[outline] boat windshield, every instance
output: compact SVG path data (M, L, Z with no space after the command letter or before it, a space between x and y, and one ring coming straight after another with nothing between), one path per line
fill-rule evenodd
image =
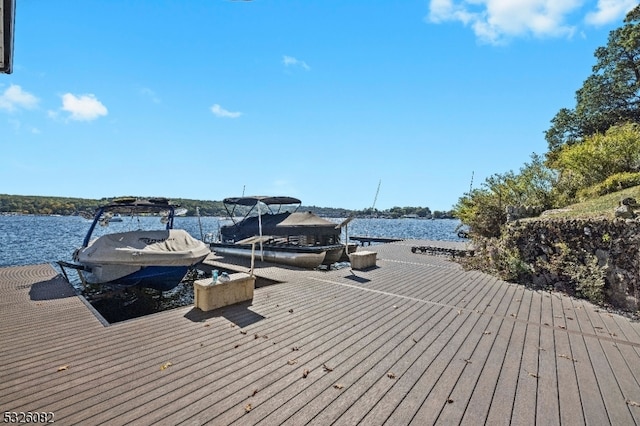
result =
M173 229L174 207L166 202L150 201L137 201L129 203L115 203L98 208L90 228L82 245L86 247L91 239L109 233L124 232L140 230L148 230Z

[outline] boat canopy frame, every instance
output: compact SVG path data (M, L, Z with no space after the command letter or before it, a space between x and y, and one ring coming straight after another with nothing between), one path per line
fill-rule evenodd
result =
M133 197L113 199L109 204L97 208L91 225L83 241L82 249L90 244L91 237L97 225L105 213L109 213L125 215L157 214L167 218L165 229L168 230L173 229L175 212L179 205L170 203L169 199L165 198L156 198L140 199Z
M243 196L241 197L230 197L223 199L223 203L228 216L235 225L243 221L249 217L256 208L257 208L258 217L265 213L260 210L260 203L266 205L269 214L275 214L280 213L280 211L284 205L297 205L293 211L294 213L300 208L302 201L296 198L287 196ZM234 214L237 206L251 207L244 215L241 220L236 221ZM275 210L270 207L276 205L279 207ZM233 206L230 210L229 206Z

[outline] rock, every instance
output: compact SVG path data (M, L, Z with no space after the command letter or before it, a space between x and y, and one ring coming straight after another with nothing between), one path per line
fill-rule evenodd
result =
M626 219L630 219L635 218L635 214L633 210L630 206L631 205L623 204L618 207L615 210L614 214L616 218Z

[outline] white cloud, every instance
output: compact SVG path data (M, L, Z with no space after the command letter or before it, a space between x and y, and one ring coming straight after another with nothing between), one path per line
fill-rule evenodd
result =
M151 102L157 103L161 103L160 99L154 91L148 88L142 88L141 87L140 92L142 95L147 97L153 101Z
M588 13L585 19L587 23L595 26L604 25L618 20L622 17L626 16L627 13L637 5L637 0L598 0L597 11Z
M218 117L225 118L237 118L241 116L243 114L240 112L232 112L227 110L223 108L218 104L214 104L210 109L213 114Z
M62 105L62 110L69 112L71 114L69 118L78 121L91 121L108 114L107 108L92 94L81 95L77 97L71 93L67 93L62 96L63 107Z
M522 36L547 37L570 37L574 35L580 22L570 22L577 16L585 16L585 22L603 24L621 20L636 4L635 0L599 0L595 13L586 11L585 0L430 0L428 20L433 23L460 22L474 31L479 41L492 44L501 44L513 38Z
M28 109L32 109L36 107L39 101L39 99L33 95L27 92L22 90L21 86L15 85L10 85L0 96L0 108L11 112L19 108Z
M293 57L284 55L283 58L283 64L287 67L299 67L304 69L308 71L310 70L310 68L306 62L301 60L299 60Z

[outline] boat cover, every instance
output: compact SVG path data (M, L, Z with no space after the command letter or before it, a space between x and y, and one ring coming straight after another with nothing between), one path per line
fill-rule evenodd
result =
M280 227L324 227L335 228L337 224L326 219L320 217L310 212L296 212L291 214L275 226Z
M187 232L181 229L173 229L170 230L133 231L104 235L91 242L89 246L80 250L77 254L77 261L84 264L105 265L114 264L147 266L151 265L160 266L179 265L190 266L200 262L211 253L209 247L201 241L194 238Z

